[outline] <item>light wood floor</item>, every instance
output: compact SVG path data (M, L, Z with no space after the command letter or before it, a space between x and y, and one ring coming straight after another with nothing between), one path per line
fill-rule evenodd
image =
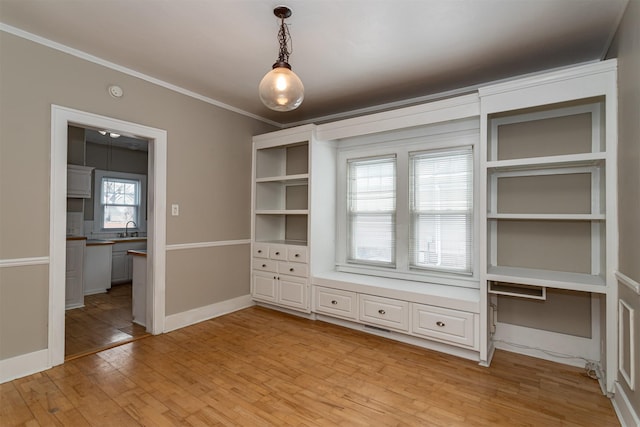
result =
M597 382L587 377L583 370L501 351L497 352L490 368L482 368L476 363L320 322L301 319L258 307L254 307L169 333L140 340L68 362L56 368L0 385L0 425L127 426L270 426L590 426L619 426L609 400L600 393Z
M85 307L68 310L65 313L65 361L134 340L149 335L143 327L132 322L132 284L115 285L106 293L84 296Z

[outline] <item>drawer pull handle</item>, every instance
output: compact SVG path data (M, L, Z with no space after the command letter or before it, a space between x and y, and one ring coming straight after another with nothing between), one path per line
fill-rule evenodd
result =
M382 315L386 314L385 310L381 309L377 311L379 312L378 313Z
M332 299L331 304L335 305L339 303L335 300L333 300Z
M275 255L280 255L280 252L276 252Z
M262 264L262 268L266 268L267 265L266 264Z
M294 271L294 268L290 268L289 271L292 272Z
M439 327L444 327L445 325L445 323L441 321L437 321L439 322L436 322L436 325Z
M262 252L262 250L258 250L257 253L261 254Z
M296 253L294 256L294 257L298 258L300 255Z

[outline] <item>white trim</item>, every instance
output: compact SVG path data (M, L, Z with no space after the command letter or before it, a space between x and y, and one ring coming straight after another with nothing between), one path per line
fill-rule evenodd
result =
M255 305L250 295L244 295L232 299L193 309L183 312L167 316L164 323L165 327L164 332L168 332L198 323L207 320L237 311Z
M44 349L2 360L0 360L0 384L45 370L51 367L49 363L49 351Z
M613 407L620 422L622 427L635 427L640 426L640 417L636 412L622 386L617 381L615 384L615 393L612 400Z
M148 207L148 227L150 231L148 239L147 274L150 291L147 296L147 329L154 334L162 333L164 328L165 306L166 208L167 138L167 132L163 130L55 105L51 105L50 215L49 276L49 314L48 319L49 367L64 363L65 321L65 286L66 196L67 136L69 123L82 126L116 130L123 134L128 134L149 140L148 196L152 202Z
M166 245L166 251L189 249L193 249L213 247L228 246L248 244L252 243L250 239L243 239L241 240L218 241L204 242L191 243L179 244L174 244Z
M619 373L633 392L635 389L635 370L636 364L635 341L635 310L621 298L618 302L618 367ZM625 309L627 311L629 320L627 324L623 324L624 313ZM625 356L628 354L629 360L629 370L627 371L624 362ZM628 335L628 344L629 348L624 349L625 335Z
M599 337L586 338L509 324L498 322L496 326L496 332L492 340L494 342L495 348L542 359L577 367L584 367L586 360L599 362ZM548 353L558 353L557 357Z
M70 47L6 24L0 22L0 30L28 40L82 59L105 67L140 79L212 105L252 118L277 127L282 128L281 124L210 98L189 90L150 76L134 70L114 63Z
M630 289L637 294L640 295L640 283L634 280L622 273L616 270L615 275L615 276L618 280L618 282L624 285Z
M44 265L49 264L49 257L29 257L27 258L0 259L0 268L7 267L16 267L36 265Z

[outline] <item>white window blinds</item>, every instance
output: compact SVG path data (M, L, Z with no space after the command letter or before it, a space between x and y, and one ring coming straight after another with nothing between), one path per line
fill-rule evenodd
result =
M473 179L473 170L472 149L469 147L452 150L410 153L410 228L409 258L411 267L463 273L472 273Z
M395 264L395 229L396 207L396 156L370 158L348 160L348 261L352 263L373 264L392 266Z

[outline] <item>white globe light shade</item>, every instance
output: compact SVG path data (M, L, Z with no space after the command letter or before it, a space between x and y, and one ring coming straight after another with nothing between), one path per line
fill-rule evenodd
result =
M287 67L276 67L266 74L259 85L259 95L264 105L273 110L278 111L290 111L299 107L304 99L304 87L299 77Z

